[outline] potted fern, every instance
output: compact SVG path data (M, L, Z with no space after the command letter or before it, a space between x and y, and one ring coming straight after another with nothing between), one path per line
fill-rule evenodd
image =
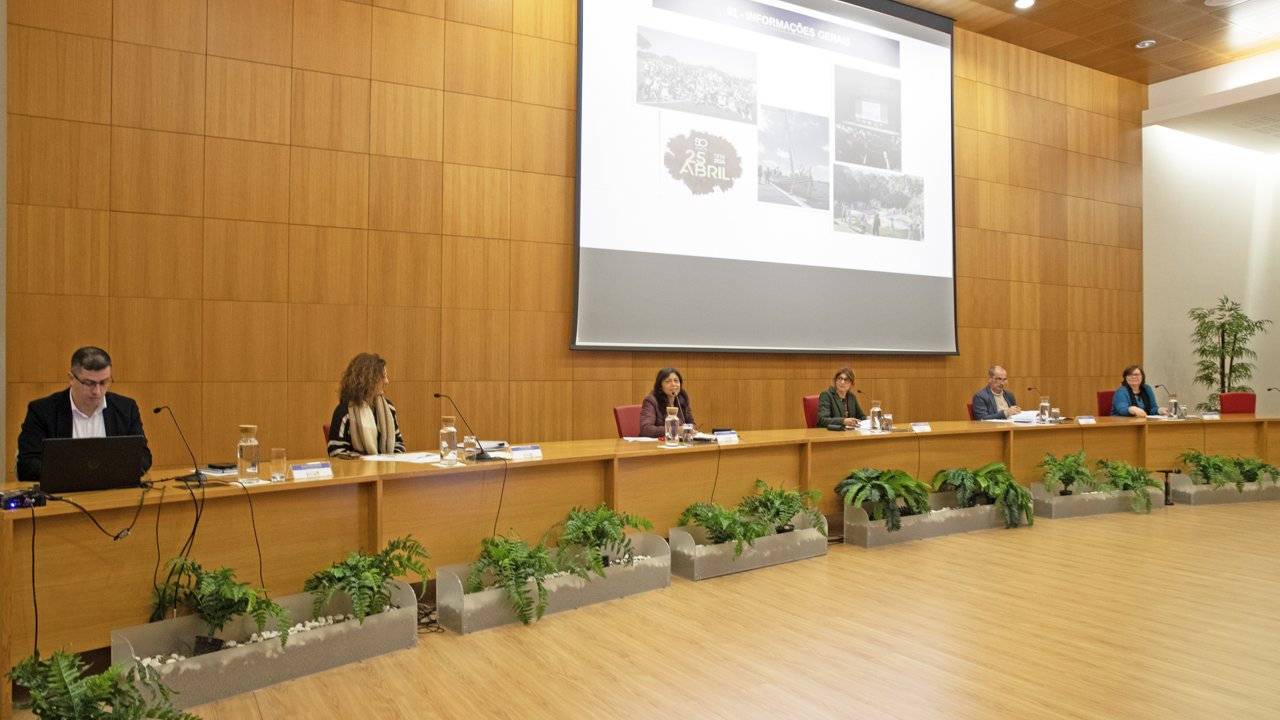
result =
M14 703L16 709L29 710L38 718L45 720L106 720L114 718L126 718L168 720L199 720L198 716L173 708L171 691L160 679L153 668L137 663L115 663L101 673L86 676L87 663L77 654L57 650L46 660L32 655L21 661L6 674L18 686L27 690L28 698Z
M726 508L717 504L701 502L689 505L678 519L679 526L669 530L673 573L695 581L826 554L825 520L815 508L809 507L815 493L771 488L762 481L757 481L757 489L767 491L748 496L736 507ZM778 525L793 524L792 530L778 533Z
M1036 466L1043 469L1041 482L1046 492L1052 494L1056 492L1061 496L1069 496L1073 494L1072 488L1077 485L1094 490L1098 488L1093 475L1085 462L1085 450L1082 449L1076 453L1065 454L1059 458L1050 453L1046 453L1043 459Z
M1097 464L1100 476L1105 479L1108 488L1121 492L1132 492L1131 507L1134 512L1150 513L1153 507L1151 491L1155 492L1157 496L1162 494L1162 484L1150 476L1150 471L1123 461L1100 460Z
M1009 475L1002 464L994 463L975 470L963 468L947 468L934 475L934 486L939 490L932 493L930 484L918 481L902 470L856 469L837 485L837 492L845 499L844 542L865 547L875 547L907 541L1000 527L1005 523L1005 517L991 499L994 493L1004 499L1010 508L1022 513L1025 507L1017 497L1004 498L1005 486L1001 480ZM958 499L964 495L964 504Z
M895 469L883 470L872 468L854 469L834 488L837 495L843 497L846 508L853 507L865 511L869 508L868 516L871 521L884 521L886 530L893 532L901 530L901 517L927 513L932 510L929 500L929 486L916 480L904 471Z
M1189 449L1178 457L1187 473L1171 477L1171 493L1175 501L1191 504L1202 504L1280 499L1280 488L1276 485L1280 477L1280 470L1256 457L1230 457L1222 455L1210 455L1193 449ZM1269 477L1272 481L1271 487L1263 487L1263 481Z
M313 574L304 584L304 590L313 596L312 616L319 616L338 591L344 593L349 600L351 612L361 624L367 616L385 612L392 604L392 594L395 587L395 579L413 572L424 584L429 574L422 561L430 557L424 547L410 535L390 540L384 549L375 554L352 552L343 560Z
M492 588L500 590L506 597L517 618L526 626L543 616L547 602L546 578L558 569L549 549L545 535L535 546L515 535L511 537L495 536L482 539L480 556L470 565L466 583L467 593L477 593Z
M206 626L209 633L195 636L194 654L198 655L221 650L226 641L217 636L230 621L241 616L251 616L261 634L265 631L268 619L276 619L282 647L287 643L291 618L287 610L269 598L265 590L252 588L246 583L236 581L234 571L226 566L206 572L199 563L187 557L177 557L170 561L171 579L156 590L157 602L173 601L195 613Z
M1030 491L1016 482L1003 462L993 462L972 471L961 467L940 470L935 476L932 486L936 493L949 488L955 493L956 506L963 509L985 504L994 504L1003 515L1005 527L1010 529L1019 527L1024 516L1029 526L1034 523L1034 508Z
M744 498L740 506L744 512L757 518L778 533L792 532L794 528L793 521L796 515L803 513L812 527L817 528L825 535L825 519L814 505L821 499L821 491L816 488L805 491L780 486L775 488L758 478L755 482L757 493Z
M584 567L602 578L606 576L604 568L610 566L616 557L623 565L631 565L635 557L635 547L625 532L626 528L641 530L652 530L652 523L646 519L637 515L612 510L603 502L593 510L575 507L570 510L567 517L558 524L560 534L557 550L557 564L566 564L570 553L575 561L566 565L570 567Z

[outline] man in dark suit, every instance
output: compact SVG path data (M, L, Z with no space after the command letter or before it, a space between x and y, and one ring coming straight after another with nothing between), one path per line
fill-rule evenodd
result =
M18 440L17 479L23 482L38 482L41 476L43 442L44 438L72 438L135 435L144 435L142 469L143 474L150 468L152 461L151 453L146 443L139 409L136 402L130 398L106 391L112 381L110 356L100 348L90 346L80 348L72 355L69 374L69 391L59 391L49 396L30 402Z
M1017 414L1021 411L1012 392L1008 391L1005 387L1008 379L1007 371L999 365L992 365L988 371L988 385L974 395L972 401L973 418L977 420L1000 419L1006 419Z

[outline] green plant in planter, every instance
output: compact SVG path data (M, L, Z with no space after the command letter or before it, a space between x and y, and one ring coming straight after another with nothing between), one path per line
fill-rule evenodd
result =
M1280 468L1269 464L1256 457L1237 457L1233 461L1237 471L1245 482L1261 482L1264 477L1269 476L1273 484L1280 484Z
M174 709L171 704L171 691L160 681L155 669L137 664L119 663L96 675L85 676L86 664L79 655L58 650L44 661L33 655L21 661L6 674L17 685L27 689L30 697L14 704L17 709L30 710L35 716L44 720L199 720L198 716Z
M1207 455L1192 448L1177 457L1188 470L1193 482L1198 481L1203 484L1209 484L1216 488L1221 488L1233 483L1242 493L1244 480L1237 465L1231 458L1221 455Z
M1256 353L1248 346L1253 338L1273 323L1269 320L1253 320L1242 312L1242 304L1232 301L1225 295L1220 298L1217 307L1193 308L1187 314L1194 324L1191 338L1197 360L1195 382L1209 387L1212 391L1207 402L1197 404L1197 410L1218 410L1220 394L1228 392L1252 392L1251 388L1246 385L1255 368L1250 361L1256 358Z
M935 492L941 491L945 488L950 488L955 493L957 505L962 508L969 507L983 503L984 499L990 501L985 495L974 472L964 467L956 467L939 470L935 475L932 482L932 487Z
M1007 529L1019 527L1024 517L1028 525L1034 524L1034 504L1030 490L1017 482L1004 464L996 461L973 472L985 494L993 498L998 509L1003 512Z
M819 501L821 494L820 489L814 488L804 492L794 489L783 487L774 488L758 478L756 482L757 493L744 498L740 506L743 511L760 519L769 527L781 532L786 532L794 529L790 523L795 515L802 513L809 519L811 525L826 536L825 518L813 504Z
M757 517L747 514L739 508L725 508L717 504L700 502L688 506L682 513L678 520L679 525L686 526L692 523L704 528L711 543L716 544L735 542L735 557L741 555L745 545L754 546L755 540L768 534L773 528Z
M931 512L928 496L930 485L917 480L904 471L895 469L883 470L872 468L850 470L850 474L835 487L836 493L842 496L846 505L862 506L865 502L871 505L871 520L884 520L888 531L898 531L901 527L901 517Z
M534 547L519 537L494 536L482 539L482 548L478 559L471 564L467 580L467 593L484 591L487 585L495 585L505 592L517 617L526 625L543 616L547 603L546 577L557 571L556 563L550 553L545 535ZM527 586L531 580L534 584L537 592L536 604Z
M424 547L410 535L390 540L384 549L373 555L356 552L348 553L345 559L317 572L305 581L304 590L313 595L313 617L318 616L336 592L343 591L350 600L353 613L361 624L365 617L383 612L390 606L394 579L412 571L425 583L429 573L422 561L430 557Z
M1151 488L1161 489L1161 483L1152 477L1149 470L1121 461L1100 460L1097 464L1100 473L1106 480L1109 487L1118 491L1133 491L1132 508L1134 512L1150 513L1152 508L1150 496L1146 489Z
M1081 449L1078 453L1064 454L1060 459L1047 452L1037 467L1043 468L1042 481L1046 491L1051 494L1062 488L1060 495L1071 495L1073 486L1084 487L1093 490L1101 489L1100 484L1088 467L1085 458L1085 450Z
M282 646L287 642L291 619L287 610L270 599L265 590L252 589L247 583L235 582L234 570L224 567L205 572L198 562L186 557L177 557L170 561L171 579L156 591L156 601L171 599L193 611L209 628L209 637L197 637L196 654L221 649L222 641L212 637L231 620L242 615L249 615L253 617L260 632L264 631L268 617L276 619ZM158 608L162 615L164 608Z
M593 510L576 507L571 509L567 517L558 524L561 531L557 549L557 564L563 567L569 566L596 573L601 577L605 577L604 568L615 560L624 565L633 564L635 555L634 549L624 530L629 527L639 530L651 530L653 526L650 521L635 514L622 513L611 509L603 502ZM585 566L575 560L580 557Z

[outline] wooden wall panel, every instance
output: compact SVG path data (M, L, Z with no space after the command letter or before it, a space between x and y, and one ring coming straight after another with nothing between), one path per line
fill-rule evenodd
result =
M9 0L8 4L8 21L13 24L44 28L72 34L85 35L110 39L112 29L112 0Z
M10 204L8 208L6 280L8 293L41 293L104 296L108 294L109 262L109 217L108 212Z
M282 223L289 221L291 167L290 160L290 149L284 145L217 138L205 138L204 183L205 215L210 217Z
M453 394L483 436L519 440L612 437L612 406L639 402L660 365L684 370L700 423L748 430L798 425L800 396L824 390L835 367L851 364L866 402L875 396L902 421L960 417L991 362L1006 366L1019 388L1037 384L1067 413L1092 411L1094 391L1115 387L1120 367L1142 359L1141 114L1144 87L964 31L955 33L956 253L960 355L939 357L572 351L576 145L577 0L11 0L7 348L11 419L34 395L64 384L68 354L82 344L102 344L114 353L122 387L147 403L174 402L199 453L226 458L239 422L255 421L294 458L320 455L338 380L352 354L372 350L387 356L405 434L416 450L433 447L443 391ZM158 458L185 463L180 443L166 427L151 421ZM11 457L19 416L5 441Z
M109 121L111 102L111 44L107 40L19 26L10 26L8 41L9 62L12 68L9 75L8 98L10 112L88 122L105 123Z
M210 136L284 144L288 143L290 139L292 73L286 68L276 66L209 56L207 66L205 132Z
M293 14L293 46L292 63L293 67L364 78L370 78L371 32L371 7L340 0L295 0Z
M370 85L367 79L295 70L292 82L292 116L290 142L294 145L362 153L367 153L369 145Z
M113 0L113 38L118 41L199 53L205 53L207 6L206 0Z
M203 211L203 184L204 138L192 135L114 127L111 132L111 208L119 211L201 216Z
M114 125L202 135L205 124L205 55L116 42L113 48L111 121Z
M110 128L100 125L39 118L11 114L9 118L7 183L8 189L8 202L78 208L108 209L111 168Z
M200 218L126 213L111 213L110 226L112 239L110 257L110 286L114 296L198 299L202 294L202 248L203 222Z
M289 65L292 55L292 32L293 0L208 0L208 51L210 56L218 56L283 66Z
M438 90L374 81L371 88L370 131L370 152L376 155L386 155L423 160L440 161L443 157L443 93Z

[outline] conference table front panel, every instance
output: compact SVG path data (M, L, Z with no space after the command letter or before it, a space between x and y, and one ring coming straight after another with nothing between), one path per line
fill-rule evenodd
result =
M991 423L937 422L928 433L899 432L877 436L806 429L743 432L740 445L661 450L652 443L628 443L615 439L542 444L544 460L443 468L399 462L334 461L335 479L240 486L210 484L205 490L204 512L191 556L207 568L232 566L240 579L258 585L257 556L248 493L262 549L264 583L276 596L299 592L306 577L355 549L377 549L389 539L411 533L432 553L431 566L470 561L484 536L513 531L534 542L574 506L593 507L601 502L649 518L662 534L692 502L708 500L731 506L755 491L756 478L771 485L821 489L821 512L837 518L843 507L833 488L852 468L898 468L928 482L939 469L957 466L975 468L999 459L1007 462L1018 481L1026 485L1040 478L1037 464L1046 452L1058 455L1084 448L1091 463L1106 457L1151 467L1179 467L1175 457L1189 448L1232 455L1258 455L1275 465L1280 444L1280 424L1246 415L1214 421L1169 422L1099 417L1097 425L1030 427ZM149 615L158 537L160 565L176 555L192 529L195 505L186 490L170 482L148 493L131 536L113 542L74 509L58 502L36 510L35 578L40 608L40 650L45 655L59 648L81 651L107 646L111 630L144 622ZM0 564L0 649L9 666L32 651L34 618L31 602L32 513L26 510L4 512ZM137 490L77 494L77 498L113 533L129 524L139 501Z
M115 541L99 532L88 518L71 507L57 503L39 510L35 530L35 580L40 613L39 644L43 657L60 648L81 652L110 645L110 631L145 622L150 614L159 540L159 583L166 578L165 564L178 554L190 535L201 491L195 490L195 500L183 489L167 487L162 502L159 490L148 491L144 505L129 536ZM374 533L370 523L372 482L340 482L267 486L252 494L252 510L243 488L211 485L206 489L198 532L190 556L208 570L223 566L235 568L238 579L259 586L257 543L263 550L262 582L277 595L297 593L309 575L356 548L367 547ZM12 627L10 665L31 652L35 626L31 590L32 566L32 527L29 510L12 526L13 543L4 549L10 553L11 573L5 594ZM138 491L121 490L77 495L75 500L87 508L105 528L114 533L130 525L138 503Z
M683 509L696 502L714 502L727 507L737 505L745 496L756 493L755 483L758 478L771 486L801 487L804 447L800 431L761 431L745 434L739 444L720 447L713 445L664 450L649 442L630 449L618 456L613 501L617 509L647 518L654 524L655 531L665 535L667 528L674 527Z

